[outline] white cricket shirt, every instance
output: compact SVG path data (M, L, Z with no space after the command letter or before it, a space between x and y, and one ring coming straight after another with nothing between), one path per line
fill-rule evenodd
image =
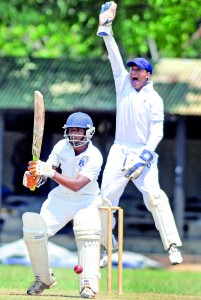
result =
M97 181L101 168L103 161L102 155L98 149L93 145L91 141L90 141L87 149L82 153L76 156L72 146L67 139L62 139L55 145L50 155L49 156L48 161L51 165L55 166L60 167L62 171L62 175L67 176L72 178L76 178L78 174L80 174L90 179L89 183L79 191L75 192L61 185L58 186L62 191L68 194L74 194L78 195L79 194L98 195L100 193Z
M115 143L124 144L128 146L144 146L148 149L154 151L159 142L163 136L163 129L164 113L163 100L154 89L151 81L138 92L133 87L131 84L128 71L125 68L117 45L113 37L114 36L104 37L104 39L109 55L108 57L110 61L115 82L116 94L116 124Z

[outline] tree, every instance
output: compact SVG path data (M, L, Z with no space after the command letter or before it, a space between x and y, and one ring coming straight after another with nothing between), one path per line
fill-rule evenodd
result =
M96 36L98 21L98 15L102 2L97 2L90 0L29 0L25 1L19 0L1 0L0 5L0 55L5 56L17 56L50 57L54 58L63 57L77 58L84 57L99 57L105 53L104 46L101 38ZM201 39L191 39L200 26L201 22L201 7L198 0L137 0L134 2L130 0L125 0L118 3L117 13L116 18L113 24L116 39L124 51L125 56L136 56L140 55L150 57L153 53L153 47L160 57L183 57L200 58Z

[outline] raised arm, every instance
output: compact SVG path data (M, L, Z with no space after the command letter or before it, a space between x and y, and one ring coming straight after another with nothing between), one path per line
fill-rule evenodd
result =
M111 1L107 2L101 6L101 8L99 16L99 24L97 34L98 36L103 37L108 53L108 57L110 61L114 78L118 78L122 73L126 71L122 59L118 46L113 36L112 25L112 23L114 19L116 14L116 10L117 6L115 2Z

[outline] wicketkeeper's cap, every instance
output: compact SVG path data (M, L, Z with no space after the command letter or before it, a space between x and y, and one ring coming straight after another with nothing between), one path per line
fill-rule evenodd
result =
M142 58L136 58L132 60L128 62L127 61L127 66L130 67L134 66L135 65L142 69L145 69L152 74L152 67L151 65L146 59Z

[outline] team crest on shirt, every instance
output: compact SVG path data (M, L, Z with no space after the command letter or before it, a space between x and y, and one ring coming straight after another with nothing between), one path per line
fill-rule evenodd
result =
M89 157L85 156L81 158L78 163L78 169L81 170L86 164L88 160L88 158Z

